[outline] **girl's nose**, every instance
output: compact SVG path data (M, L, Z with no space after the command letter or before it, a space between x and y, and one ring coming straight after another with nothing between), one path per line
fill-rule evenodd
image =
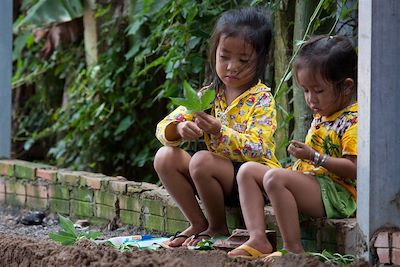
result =
M227 70L233 72L237 72L238 70L238 64L234 63L236 62L230 61L227 66Z

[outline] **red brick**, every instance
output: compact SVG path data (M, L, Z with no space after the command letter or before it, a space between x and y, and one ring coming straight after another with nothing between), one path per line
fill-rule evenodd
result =
M379 263L386 264L390 264L390 261L389 248L378 248L376 249L379 261Z
M400 249L398 248L392 248L392 264L396 265L400 265Z
M400 232L393 232L392 235L392 248L395 248L400 249Z
M39 178L46 180L50 182L56 182L57 178L57 172L56 170L42 169L37 169L36 172L36 176Z
M377 237L374 243L374 247L379 248L389 248L389 233L386 231L381 231L383 232L379 232Z

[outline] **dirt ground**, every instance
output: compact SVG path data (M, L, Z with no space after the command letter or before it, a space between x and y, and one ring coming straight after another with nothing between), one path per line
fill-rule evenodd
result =
M0 260L1 266L75 266L121 266L125 267L134 266L149 266L156 267L160 266L191 267L244 266L248 267L275 266L295 267L304 266L310 267L317 266L333 266L329 264L319 262L316 258L309 256L288 254L269 265L261 261L232 258L228 257L224 251L196 251L185 249L162 249L154 251L134 249L126 252L120 252L104 244L99 245L87 240L83 240L72 246L61 246L48 238L48 233L60 231L60 227L54 215L47 215L42 225L27 226L19 223L19 219L28 213L28 211L0 207ZM91 227L91 230L100 230L103 234L103 238L144 233L143 230L126 227L111 231L106 228ZM360 262L352 266L369 266Z

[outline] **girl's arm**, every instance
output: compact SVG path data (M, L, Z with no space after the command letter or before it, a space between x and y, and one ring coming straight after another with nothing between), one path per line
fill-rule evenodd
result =
M206 114L196 114L196 119L201 119L202 121L198 123L204 131L210 134L211 147L212 151L227 155L225 154L240 156L242 161L256 161L263 158L273 158L274 148L273 136L277 126L276 119L275 103L273 97L269 92L264 92L266 93L256 95L254 99L260 99L254 103L252 107L248 109L246 116L248 119L243 132L238 131L225 125L222 125L217 119L213 118L213 122L210 118L207 123L205 116L211 116Z
M348 178L352 179L356 179L357 175L357 156L353 155L346 155L341 158L327 157L325 162L322 163L321 166L340 177ZM299 159L311 161L315 161L315 150L309 146L301 142L294 140L292 140L288 148L288 152L295 157ZM316 159L320 162L324 156L321 155Z
M186 108L182 106L180 106L167 116L161 121L157 125L156 132L156 136L159 141L164 145L173 146L177 146L181 144L183 139L187 140L191 140L196 139L202 136L202 132L193 121L193 114L188 114Z

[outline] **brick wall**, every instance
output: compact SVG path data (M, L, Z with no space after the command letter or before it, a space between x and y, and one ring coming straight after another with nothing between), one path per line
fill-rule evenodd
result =
M84 218L96 223L106 223L114 219L119 219L122 224L139 226L149 229L153 229L171 234L184 229L188 226L188 222L165 190L153 184L128 181L122 177L110 177L102 174L58 169L52 166L17 160L0 160L0 205L8 205L27 208L33 210L44 210L69 216L75 218ZM358 229L355 219L339 220L321 220L302 222L302 241L306 251L321 251L325 249L335 252L357 255L364 246L358 237ZM236 228L244 228L243 220L239 209L227 208L227 215L228 227L232 230ZM265 207L265 219L269 229L277 230L278 248L282 246L282 242L271 207ZM399 254L394 251L393 255Z

